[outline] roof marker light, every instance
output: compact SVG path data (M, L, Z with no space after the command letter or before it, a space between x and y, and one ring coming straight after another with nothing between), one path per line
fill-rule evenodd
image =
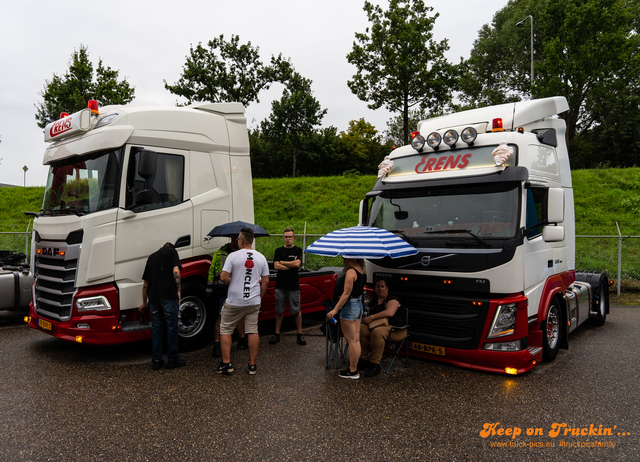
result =
M492 122L492 132L499 132L504 131L503 128L503 122L502 118L494 118Z
M89 100L88 104L88 108L90 109L92 114L99 114L99 104L97 100Z
M65 112L61 112L59 118L62 119L69 116L69 113Z
M415 131L411 133L411 138L412 140L415 136L420 135L420 132L419 131Z

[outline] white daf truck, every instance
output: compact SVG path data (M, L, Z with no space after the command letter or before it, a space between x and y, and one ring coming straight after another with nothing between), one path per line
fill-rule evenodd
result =
M204 288L212 254L229 239L222 238L207 239L207 235L216 225L237 220L253 222L253 200L248 138L244 108L240 103L196 104L186 107L164 107L109 106L100 108L93 100L87 109L63 117L45 127L45 141L51 143L45 152L43 164L50 166L42 211L35 214L32 267L34 275L29 321L30 326L65 340L96 344L116 344L150 338L150 319L141 319L136 307L141 304L141 276L148 256L167 242L173 243L181 259L183 284L180 311L180 334L182 342L196 341L212 332L205 327L212 322L205 306Z
M361 223L390 230L420 250L414 257L367 261L369 281L382 277L389 279L391 290L409 310L409 347L413 355L485 371L513 374L527 372L542 360L552 361L560 348L568 348L569 334L588 319L602 326L609 310L607 274L601 273L576 273L575 268L575 238L574 203L569 158L565 140L566 122L557 116L569 109L563 96L475 109L422 121L410 144L394 150L389 156L387 174L383 174L361 205Z

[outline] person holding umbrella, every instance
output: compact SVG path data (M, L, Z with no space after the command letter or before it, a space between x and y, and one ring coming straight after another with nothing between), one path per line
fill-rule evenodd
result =
M222 354L222 361L214 372L225 375L230 375L234 370L230 360L231 336L235 327L241 318L245 320L245 333L248 338L249 354L248 375L255 375L257 371L256 362L259 345L258 326L258 316L261 304L261 300L267 290L269 282L269 268L266 258L260 253L252 249L254 234L250 228L243 228L240 232L238 238L239 249L228 256L223 267L220 279L229 286L227 298L223 306L221 315L220 338Z
M344 260L344 268L345 276L342 283L338 281L336 292L341 294L333 310L327 312L327 317L331 321L340 309L340 326L349 347L350 368L339 373L341 378L359 379L359 374L357 370L358 361L361 355L360 334L360 322L363 310L361 296L366 280L364 265L364 259L400 258L417 254L418 250L399 237L386 230L370 226L355 226L334 231L322 237L308 247L304 252L329 257L342 256Z
M334 308L326 314L329 320L333 319L338 312L340 312L340 326L349 348L349 368L338 373L341 378L352 379L359 379L360 377L357 369L358 361L361 355L360 334L360 327L363 310L363 306L361 297L366 280L366 276L363 259L344 258L344 269L345 277L339 279L336 292L341 294Z
M231 237L231 241L219 249L213 256L209 271L206 292L207 296L211 298L215 296L216 304L218 307L218 315L214 329L214 344L212 352L212 357L216 358L221 356L220 340L219 339L220 331L221 313L222 307L227 296L227 287L220 279L220 274L228 255L237 250L238 250L237 238L237 234ZM236 327L236 332L238 336L238 349L248 349L247 339L244 333L244 324L242 319Z
M212 352L212 357L216 358L221 356L220 335L220 328L222 307L227 296L227 288L220 278L221 272L226 260L231 253L238 250L238 234L244 229L250 229L253 233L253 237L270 236L261 226L243 221L236 221L219 225L213 228L207 235L209 239L217 237L227 237L231 239L229 243L219 249L213 256L209 272L206 292L208 297L212 298L215 294L219 304L219 312L214 331L214 344ZM248 349L248 340L244 333L244 321L241 319L235 328L238 335L238 349Z

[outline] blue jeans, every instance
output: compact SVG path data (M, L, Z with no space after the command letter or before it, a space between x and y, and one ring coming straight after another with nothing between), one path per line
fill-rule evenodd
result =
M178 300L167 300L169 301L150 302L150 307L152 322L152 362L161 361L163 358L162 348L163 332L163 320L166 324L167 328L167 356L170 361L179 361L178 346Z
M363 306L362 302L360 298L350 298L345 304L342 308L340 312L340 319L352 321L359 320L362 318L363 310Z

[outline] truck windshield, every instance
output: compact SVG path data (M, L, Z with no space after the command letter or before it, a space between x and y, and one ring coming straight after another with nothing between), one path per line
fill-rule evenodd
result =
M67 214L82 215L108 209L118 205L118 196L120 181L120 163L122 155L122 149L117 149L81 157L74 157L58 162L50 167L43 203L43 213L52 215Z
M518 216L520 204L519 185L512 182L432 188L422 188L385 191L373 200L368 224L395 232L417 246L423 240L445 239L448 241L473 242L477 245L487 245L492 240L514 238L518 225Z

